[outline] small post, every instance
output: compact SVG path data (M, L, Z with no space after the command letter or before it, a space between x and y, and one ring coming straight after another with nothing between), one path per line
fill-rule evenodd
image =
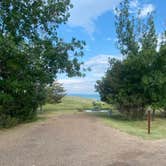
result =
M151 112L152 111L148 110L147 118L148 122L148 134L150 134L151 124Z

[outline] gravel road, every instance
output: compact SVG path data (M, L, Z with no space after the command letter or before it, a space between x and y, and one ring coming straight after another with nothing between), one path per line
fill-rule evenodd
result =
M152 141L146 141L119 131L103 124L98 118L92 117L81 113L79 114L75 114L55 116L51 117L46 120L29 124L22 125L9 130L0 131L0 166L166 166L166 140Z

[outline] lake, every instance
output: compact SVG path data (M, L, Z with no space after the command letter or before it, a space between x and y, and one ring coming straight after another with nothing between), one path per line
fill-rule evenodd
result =
M100 100L100 98L99 94L68 94L68 96L75 96L85 98L91 99Z

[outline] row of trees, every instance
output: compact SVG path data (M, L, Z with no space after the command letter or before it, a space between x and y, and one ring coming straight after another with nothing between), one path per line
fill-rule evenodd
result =
M45 100L46 94L45 87L50 86L56 78L57 73L66 73L69 77L82 75L81 68L82 63L78 60L83 54L82 50L85 44L85 43L74 38L68 43L59 37L57 31L59 26L67 21L70 15L69 11L72 6L69 0L21 0L1 0L0 3L0 73L0 126L8 126L28 120L33 119L36 115L38 106L40 106Z
M105 75L101 80L97 81L96 88L100 95L102 100L112 104L115 104L119 110L129 118L136 119L143 118L147 107L151 107L154 114L156 109L161 109L165 110L166 115L166 41L166 35L165 31L162 35L162 41L159 45L157 38L157 35L155 29L153 14L149 14L147 18L145 19L140 18L139 12L136 14L130 12L130 4L128 0L124 0L124 1L120 3L119 8L116 9L117 12L115 25L118 39L118 47L124 57L123 60L119 60L113 59L109 60L110 67L108 69Z

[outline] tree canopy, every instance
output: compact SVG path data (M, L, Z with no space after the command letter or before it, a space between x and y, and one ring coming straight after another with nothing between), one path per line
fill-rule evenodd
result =
M58 36L58 31L59 25L66 23L70 15L69 13L72 6L69 0L37 0L39 1L31 0L2 0L0 3L0 56L0 116L4 125L8 123L6 119L13 119L18 122L24 121L32 118L36 115L36 111L39 104L41 104L41 99L45 97L44 87L53 83L58 73L66 73L69 77L76 76L82 76L81 67L82 62L80 62L78 57L83 56L83 48L85 44L85 41L80 41L74 38L70 42L66 42Z
M146 110L149 106L155 110L157 108L163 108L165 104L166 94L165 88L166 84L166 65L165 58L166 60L165 48L166 44L163 36L163 41L159 46L158 44L154 21L153 13L149 13L145 19L139 19L139 10L137 14L130 12L130 4L128 0L123 0L120 4L116 10L117 15L115 16L116 20L115 23L118 41L118 47L124 57L123 61L117 60L110 60L109 62L110 66L107 71L105 75L101 80L97 81L96 88L100 95L102 100L116 105L119 110L130 118L142 118ZM157 47L161 48L157 51Z
M54 82L51 86L47 86L46 89L47 96L46 98L46 102L51 104L60 103L62 98L66 95L65 89L63 88L62 84L61 84L56 81L57 82Z

